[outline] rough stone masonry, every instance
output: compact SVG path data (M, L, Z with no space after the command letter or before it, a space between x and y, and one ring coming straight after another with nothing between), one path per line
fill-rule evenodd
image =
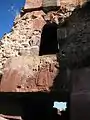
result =
M66 17L70 16L70 15L77 5L83 5L81 4L85 2L85 0L61 0L62 1L56 0L51 0L53 1L45 0L26 0L26 2L24 8L18 16L16 16L13 26L10 33L5 34L2 38L0 44L0 72L2 77L1 81L1 85L0 87L1 91L30 91L47 90L49 89L49 84L51 87L51 82L47 84L47 82L43 83L42 81L44 80L45 81L53 81L58 71L55 66L59 66L56 64L58 64L56 55L48 56L49 57L45 56L39 57L39 48L41 39L41 35L43 27L47 22L51 22L50 23L54 22L57 24L59 24L63 22ZM44 71L46 70L47 74L46 75L49 76L47 75L51 76L49 77L44 76L44 79L43 76L40 74L43 74L43 65L40 65L42 62L41 63L37 62L37 66L40 66L41 72L40 71L38 72L34 65L32 65L31 61L33 60L33 62L37 60L38 58L38 61L44 61ZM28 62L23 63L26 65L24 66L23 64L19 64L18 63L20 60L23 61L23 59ZM54 66L53 71L51 70L47 72L46 68L47 69L49 69L49 66L53 66ZM43 8L47 9L50 7L49 6L53 8L53 9L49 9L50 10L46 13ZM27 76L28 79L28 80L25 79L27 78L23 75L26 74L28 69L29 76ZM30 85L32 82L32 84L30 88L28 88L27 82L24 81L28 81L29 81ZM10 86L5 87L6 82L7 83L11 83L13 84ZM35 78L31 77L31 75L32 73L36 75L38 76ZM41 82L40 80L39 82L35 79L39 77L40 77ZM54 7L59 7L59 9L55 11ZM17 68L23 68L22 73L20 69L20 71L18 71L19 69ZM16 73L17 77L18 80L16 82L15 75ZM38 87L33 88L34 86L38 86L35 84L39 84ZM14 67L13 65L16 63L17 63L17 65ZM28 68L28 64L29 62L29 66L33 66ZM45 67L48 63L49 65L48 67ZM29 55L30 59L27 59ZM13 75L14 71L15 72L14 77ZM11 82L12 78L13 77L13 81ZM14 84L14 88L12 88L13 86ZM6 76L9 75L8 77Z

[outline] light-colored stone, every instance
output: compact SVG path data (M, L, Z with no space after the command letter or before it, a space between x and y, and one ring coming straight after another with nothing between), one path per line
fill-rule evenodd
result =
M58 6L56 7L60 6L60 0L43 0L43 7L53 7Z
M68 8L69 10L74 8L75 10L75 7L79 5L82 6L85 2L90 1L90 0L32 0L26 0L24 8L26 9L39 8L40 6L43 7L47 7L51 6L49 7L53 6L51 7L58 6L56 7L60 6ZM38 1L38 5L37 2L37 1Z
M42 7L42 0L26 0L26 2L24 8L25 9L31 9L38 8Z
M33 29L38 30L42 30L42 29L45 24L46 23L42 17L40 17L33 20Z
M8 59L15 56L28 55L33 55L33 53L37 55L39 55L39 49L41 37L42 27L43 29L44 24L46 24L46 23L42 16L45 15L47 15L41 10L39 11L34 11L27 13L21 17L19 16L17 16L14 22L14 26L12 27L12 31L9 33L4 35L1 40L2 41L0 45L0 61L2 61L0 67L0 69L1 71L3 67L4 69L4 64L7 60ZM37 46L37 48L30 48L34 46ZM4 62L3 60L4 58Z
M67 7L69 10L73 8L74 6L74 8L79 5L81 6L86 2L88 1L86 0L60 0L60 5L64 7Z

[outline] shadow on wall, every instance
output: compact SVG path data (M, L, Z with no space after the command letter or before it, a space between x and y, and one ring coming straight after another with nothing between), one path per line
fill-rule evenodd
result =
M69 34L68 34L66 38L63 37L64 40L63 45L62 43L60 47L59 45L59 54L57 54L57 59L59 63L59 72L55 79L54 78L54 83L52 89L51 87L51 91L56 90L61 92L62 91L68 93L66 94L71 93L71 79L70 81L71 75L71 71L75 69L83 68L87 66L88 68L90 65L90 33L89 35L90 31L90 2L86 2L82 7L82 8L77 7L72 14L68 19L68 24L65 23L67 28L69 28L68 31L70 31L74 24L74 32ZM59 34L57 34L57 38L61 38L57 41L62 41L62 38L58 36L62 36ZM63 29L63 25L57 28L59 29ZM65 32L67 31L62 31ZM77 28L78 26L78 30ZM65 26L64 27L65 29Z
M84 120L85 118L88 120L90 119L90 113L89 115L90 107L89 103L90 101L90 95L88 94L90 91L89 82L90 84L90 2L86 2L82 7L83 8L76 8L72 14L68 19L66 27L68 27L67 36L65 39L63 36L63 39L60 36L61 40L60 38L59 40L61 43L61 46L59 46L60 50L59 51L59 56L57 56L57 60L58 58L60 69L59 67L59 72L54 81L53 87L51 88L52 92L54 89L58 91L63 91L63 92L68 94L67 109L68 116L70 114L72 120L80 120L81 118ZM63 28L62 24L58 29L62 30L61 29ZM63 40L65 41L63 42L60 41ZM65 32L64 30L63 32ZM58 35L60 35L59 33ZM64 27L65 29L65 26Z

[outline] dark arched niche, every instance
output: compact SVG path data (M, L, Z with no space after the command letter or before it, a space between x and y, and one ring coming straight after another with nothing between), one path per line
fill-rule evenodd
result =
M42 30L41 39L40 48L39 52L39 56L43 55L52 54L56 54L58 52L58 48L57 35L57 24L55 23L48 23L46 24L45 24Z

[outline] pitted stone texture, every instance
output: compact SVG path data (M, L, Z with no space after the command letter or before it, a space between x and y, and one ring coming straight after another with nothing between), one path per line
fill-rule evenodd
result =
M27 56L22 56L13 58L8 60L5 66L4 73L3 78L2 76L0 87L0 91L7 92L31 92L44 91L48 91L46 92L50 91L50 88L53 84L54 79L58 72L57 68L55 67L58 63L57 60L56 55L52 55L48 56L40 56L42 57L34 56L33 57Z
M37 19L33 20L33 28L36 30L42 30L42 29L45 24L46 23L42 17L38 17Z
M90 0L26 0L26 2L24 8L25 9L30 9L43 7L47 7L52 6L53 7L54 6L58 6L56 7L60 6L68 8L68 10L69 10L73 9L71 10L75 9L76 6L80 5L81 6L86 2L90 1Z
M23 55L39 55L39 49L41 37L42 29L43 27L46 23L42 16L46 14L41 10L39 11L35 11L26 13L26 14L21 17L20 16L20 15L17 16L14 22L14 26L12 28L11 32L7 34L6 33L0 41L3 41L1 42L0 43L0 71L2 71L7 60L8 59L12 57L17 57Z
M24 10L28 9L31 10L37 8L44 7L48 7L51 6L49 7L53 6L52 7L54 6L58 7L56 6L60 6L60 0L26 0L24 8Z
M60 4L62 7L66 7L68 10L72 10L73 11L78 5L81 6L86 2L88 1L86 0L60 0Z

